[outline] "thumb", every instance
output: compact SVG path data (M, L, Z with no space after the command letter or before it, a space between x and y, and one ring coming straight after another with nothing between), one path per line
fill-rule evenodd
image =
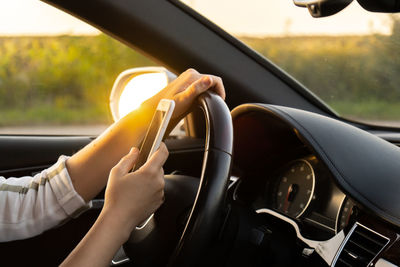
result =
M132 147L129 153L121 159L118 163L114 168L118 173L118 174L123 175L127 174L133 167L137 160L139 155L139 151L136 147Z
M150 158L142 167L145 168L150 168L148 167L153 166L156 168L162 168L162 167L167 159L169 154L168 150L165 144L166 143L161 142L160 146L158 149Z

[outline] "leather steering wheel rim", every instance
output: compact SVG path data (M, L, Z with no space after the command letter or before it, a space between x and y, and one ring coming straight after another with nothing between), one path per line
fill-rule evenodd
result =
M206 127L206 135L205 148L200 183L195 200L184 230L176 248L169 262L169 266L193 266L199 263L205 249L217 236L224 219L225 211L225 203L232 161L233 143L233 128L231 115L229 109L225 103L219 96L212 92L206 92L198 97L197 103L204 112Z

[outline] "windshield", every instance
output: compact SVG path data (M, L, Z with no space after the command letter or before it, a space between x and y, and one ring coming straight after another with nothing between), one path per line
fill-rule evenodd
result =
M396 15L367 12L355 1L338 14L324 18L312 18L307 9L296 7L291 0L221 0L217 1L207 0L186 0L185 3L221 27L264 56L297 80L319 97L341 116L350 119L369 123L389 126L400 127L400 59L398 55L400 48L400 17Z

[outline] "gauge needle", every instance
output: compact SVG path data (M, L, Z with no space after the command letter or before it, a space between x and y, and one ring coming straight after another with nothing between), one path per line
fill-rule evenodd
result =
M290 205L294 199L295 196L298 190L298 185L296 184L291 184L288 189L284 205L284 212L287 213Z
M291 201L289 201L289 198L291 194L293 191L293 184L291 184L288 189L285 200L284 207L284 212L287 213L288 211L289 206L290 206Z
M346 219L346 224L347 226L349 222L352 214L352 212L353 206L350 210L350 211Z

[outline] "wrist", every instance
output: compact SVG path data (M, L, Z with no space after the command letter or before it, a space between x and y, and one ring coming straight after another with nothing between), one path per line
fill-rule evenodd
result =
M101 211L101 212L99 216L99 222L104 225L106 229L111 229L116 238L118 238L122 243L126 241L129 237L134 228L137 224L137 222L133 219L135 218L127 218L123 214L119 214L114 210L110 210L106 208Z

